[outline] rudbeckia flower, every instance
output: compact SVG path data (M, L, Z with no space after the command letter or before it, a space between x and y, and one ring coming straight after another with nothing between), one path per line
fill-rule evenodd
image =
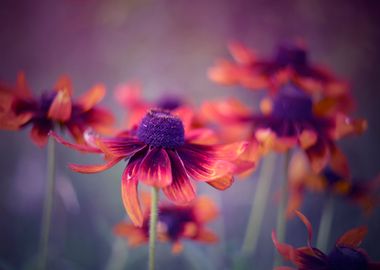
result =
M183 247L181 240L189 240L209 244L216 243L218 240L217 234L206 228L207 223L215 219L218 215L218 210L214 202L209 198L201 195L190 204L185 206L181 206L165 203L161 203L158 209L159 213L157 230L158 236L158 240L164 242L170 242L172 245L172 252L176 254L182 251ZM149 203L146 203L144 213L143 223L141 227L138 227L133 224L126 222L121 222L115 226L114 231L116 235L127 238L130 246L136 247L147 243L149 238L149 220L150 214Z
M213 115L222 125L238 127L240 125L245 130L245 134L250 134L251 140L257 141L261 146L263 153L273 150L280 152L284 152L291 148L298 146L305 150L312 164L312 168L317 172L321 171L327 163L335 146L335 140L339 139L350 134L360 134L365 130L367 125L365 120L353 120L342 114L332 115L328 117L315 114L311 97L294 84L288 83L283 86L273 98L267 98L263 99L260 105L261 113L253 113L247 108L236 100L225 102L221 105L210 103L206 103L203 107L206 115ZM247 126L251 130L247 132Z
M290 270L294 269L303 270L374 270L380 269L380 263L372 262L367 254L360 246L361 243L367 233L367 227L360 227L349 230L338 239L332 251L327 254L316 248L311 245L312 237L312 228L311 224L307 218L299 212L296 213L305 225L308 232L308 239L307 246L298 248L292 246L287 244L278 242L275 231L272 235L273 242L277 250L285 260L292 262L296 268L288 267L278 267L274 270Z
M333 152L330 160L327 166L318 174L314 172L310 167L309 161L306 159L305 155L300 152L292 156L289 168L289 198L287 210L289 215L301 207L306 191L321 193L330 193L334 195L348 200L361 207L366 214L370 213L373 208L380 202L380 198L377 194L380 186L380 178L378 177L371 181L352 178L349 171L347 161L344 155L336 148Z
M136 129L121 133L115 137L105 138L94 136L87 136L88 142L94 147L88 147L67 143L61 138L54 135L62 143L80 151L89 152L103 152L107 160L105 164L88 166L70 164L71 169L81 173L95 173L103 171L113 166L123 159L127 160L127 165L122 176L122 198L126 209L134 224L142 227L143 221L143 216L139 202L137 188L139 182L162 189L167 198L176 203L183 204L192 201L195 197L195 187L189 178L206 183L214 187L223 190L229 187L234 182L232 174L251 169L255 162L240 162L239 157L245 150L247 143L241 142L225 145L203 145L196 143L199 138L203 136L204 130L192 130L186 134L182 122L179 117L173 115L168 111L157 109L153 109L146 114Z
M128 113L126 120L126 128L132 128L140 123L141 119L145 116L146 112L151 108L156 108L169 111L181 118L186 131L193 128L201 128L205 126L205 124L202 116L198 113L182 99L178 96L171 94L165 94L157 100L153 102L143 98L141 85L137 82L122 84L118 86L115 92L115 98L119 104L121 104Z
M44 92L38 97L33 96L26 82L24 75L20 73L15 87L3 86L0 87L0 107L2 108L0 114L1 121L0 128L8 130L18 130L27 126L32 125L30 135L34 143L40 146L46 145L49 132L57 127L68 130L75 139L80 142L83 141L82 135L85 129L92 128L100 132L105 131L113 124L113 116L106 110L94 106L101 100L105 94L105 88L101 85L96 85L76 101L72 100L72 86L70 80L66 77L61 77L52 89Z

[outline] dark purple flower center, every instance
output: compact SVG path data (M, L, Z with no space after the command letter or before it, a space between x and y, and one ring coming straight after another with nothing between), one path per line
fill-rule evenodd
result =
M312 118L312 101L309 95L302 91L292 84L288 84L283 87L275 98L274 101L272 114L276 117L281 118L288 120L308 120Z
M338 182L343 179L343 177L335 172L332 168L328 166L322 172L322 174L326 179L328 183L328 184L332 185Z
M157 109L153 110L150 110L142 120L138 128L137 133L137 137L143 142L151 146L157 147L174 148L183 145L185 140L184 137L184 129L182 121L177 117L173 115L168 111Z
M177 97L173 96L166 96L162 98L157 102L157 107L164 110L168 110L171 111L176 109L182 105L183 104L182 100Z
M160 208L159 217L159 222L162 227L165 231L168 236L173 240L175 240L179 238L183 232L185 228L186 223L190 222L194 220L193 213L190 209L174 207L164 207Z
M340 269L349 270L368 270L368 260L365 255L360 252L359 251L349 247L337 247L329 254L328 259L329 265L331 270L342 270Z
M301 69L306 66L307 66L308 63L307 54L306 50L298 46L292 45L282 45L278 47L276 54L275 60L277 64L281 67L285 67L289 66L297 70Z

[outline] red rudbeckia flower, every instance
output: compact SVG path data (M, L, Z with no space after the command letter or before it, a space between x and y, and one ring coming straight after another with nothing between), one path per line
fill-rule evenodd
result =
M55 135L60 142L80 151L95 152L101 152L105 154L107 162L101 165L87 166L70 164L72 170L82 173L95 173L103 171L113 166L124 158L128 162L122 176L122 198L126 209L134 224L141 226L143 222L143 216L139 202L137 191L137 186L139 181L151 186L161 188L166 196L172 201L178 203L187 203L195 199L195 187L189 179L206 182L215 188L223 190L229 187L233 182L232 174L251 169L256 164L252 162L240 162L239 157L245 150L247 143L241 142L228 145L203 145L193 142L199 140L203 135L204 130L192 130L185 135L184 128L181 120L167 111L156 109L158 110L150 110L142 120L137 129L121 133L115 137L107 138L102 138L94 136L88 138L89 143L97 147L86 147L68 143Z
M181 240L187 240L196 241L202 243L212 244L217 242L219 237L210 230L206 228L206 223L207 223L215 219L218 215L218 210L215 204L209 197L201 196L193 201L191 204L185 206L181 206L165 203L160 203L158 210L159 211L157 231L159 241L165 242L169 241L172 245L172 253L178 253L182 251L183 247ZM121 237L126 237L130 246L135 247L148 242L149 238L149 218L150 214L149 203L146 203L144 213L143 225L138 227L130 223L122 222L115 226L114 232Z
M261 104L261 114L252 113L240 103L236 101L225 102L221 105L209 103L204 104L204 110L208 116L212 115L218 121L227 126L231 125L236 127L243 126L246 134L250 134L252 140L257 140L262 147L263 152L273 150L282 152L294 147L298 146L304 149L312 163L312 168L317 172L323 169L327 163L331 155L331 151L335 148L335 140L350 134L361 133L366 129L366 121L362 120L352 120L342 114L323 117L314 113L313 108L313 103L310 96L293 84L285 84L272 99L264 99Z
M44 92L38 97L34 97L28 87L23 74L21 72L18 77L17 85L13 87L4 86L0 87L0 107L2 108L0 115L1 120L0 129L17 130L25 127L31 124L32 128L30 135L32 139L37 145L41 146L45 145L47 141L48 133L57 126L68 130L77 141L83 141L82 135L85 129L90 127L100 132L107 130L113 123L113 116L105 109L94 107L105 95L105 88L101 85L96 85L76 101L72 101L72 86L70 80L66 77L61 77L52 89Z
M297 268L287 267L278 267L274 270L291 270L293 269L304 270L376 270L380 269L380 264L378 263L371 262L365 251L359 247L367 232L367 227L359 227L348 231L339 238L333 250L328 254L326 254L311 245L312 235L312 227L308 219L298 211L296 213L305 225L308 232L308 245L304 247L296 248L290 245L278 242L275 232L272 233L272 239L277 250L285 260L292 262Z
M358 205L368 214L380 202L380 198L377 194L380 183L380 178L378 177L371 181L355 179L352 178L349 172L348 163L344 155L338 149L334 149L332 156L327 166L318 174L311 169L309 162L301 152L293 155L289 168L289 189L288 216L300 208L302 204L304 196L307 191L323 193L330 193L344 198Z

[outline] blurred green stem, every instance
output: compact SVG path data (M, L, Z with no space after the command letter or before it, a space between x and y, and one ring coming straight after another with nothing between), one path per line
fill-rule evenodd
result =
M158 199L159 189L155 187L152 187L151 207L150 212L150 216L149 237L149 270L154 270L155 268L155 249L157 233L158 208Z
M281 187L279 199L279 204L278 208L277 217L276 232L278 240L281 244L285 242L286 232L286 209L288 198L288 170L291 154L291 150L289 150L285 153L284 158L284 173L281 185ZM283 263L282 258L280 254L276 253L275 255L274 266L279 266Z
M326 199L323 210L320 222L317 239L317 248L325 252L327 248L330 235L333 218L334 212L334 199L333 194L329 193L327 198Z
M251 210L243 244L240 252L244 255L254 254L256 250L261 230L262 221L263 221L264 212L266 205L266 201L268 196L271 183L275 169L276 155L275 153L269 153L265 158L262 165L255 194L252 201Z
M42 223L40 243L39 250L39 254L38 269L42 270L46 269L46 267L48 256L48 250L51 220L53 206L55 186L55 142L53 137L49 136L47 150L47 160L48 164L47 169L47 183L44 203L43 210Z

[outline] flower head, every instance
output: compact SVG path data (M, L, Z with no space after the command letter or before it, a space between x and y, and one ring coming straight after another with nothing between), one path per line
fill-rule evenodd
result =
M340 269L354 270L379 269L380 264L371 262L365 251L359 247L367 232L366 227L360 227L349 230L339 238L333 250L328 254L326 254L311 245L312 235L312 228L311 224L307 218L299 212L296 213L305 225L308 232L308 244L304 247L296 248L290 245L278 242L275 231L272 235L273 242L277 250L285 260L292 262L297 267L295 268L276 267L277 270L285 269L312 270L342 270Z
M221 104L205 103L204 108L206 115L212 116L225 126L233 126L236 128L243 127L244 133L249 135L253 141L257 141L262 147L264 153L270 150L282 152L294 147L298 146L304 149L312 163L312 168L319 173L326 165L335 147L335 140L339 139L350 134L361 134L366 128L366 120L352 120L345 115L341 114L326 116L322 116L315 113L311 97L297 86L293 84L285 84L273 98L265 98L260 105L261 113L253 113L238 101L228 101ZM251 129L247 134L247 128Z
M158 227L158 239L164 242L169 241L172 245L172 249L173 253L177 253L181 251L183 247L180 240L190 240L205 243L214 243L218 241L218 237L210 230L206 228L206 224L216 218L218 214L218 211L214 202L207 197L201 196L193 201L191 204L185 206L181 206L165 203L161 203L159 206ZM134 225L126 222L122 222L115 226L114 232L121 237L126 237L131 246L138 246L148 242L149 236L149 220L150 210L148 204L145 207L143 224L140 228Z
M252 162L241 162L238 157L244 152L247 146L247 142L240 142L227 145L204 145L196 143L204 134L204 130L195 130L185 133L181 119L167 111L156 109L148 112L136 129L124 132L110 138L104 138L88 134L87 140L91 146L87 147L71 144L54 134L59 141L68 146L81 151L105 154L107 162L101 165L86 166L71 164L71 169L83 173L95 173L103 171L113 166L123 159L127 160L127 165L122 176L122 198L126 209L133 222L140 227L143 223L143 216L138 197L137 186L140 181L150 186L161 188L166 196L172 201L181 204L187 203L195 199L195 187L189 178L192 178L197 181L206 182L215 188L223 190L229 187L233 182L232 174L246 170L250 170L256 164Z
M315 173L311 168L309 162L301 152L296 153L292 158L289 168L289 188L288 215L291 215L293 212L301 207L306 191L321 193L329 193L335 196L341 197L361 207L366 213L370 213L373 208L380 202L380 198L377 194L380 183L380 178L378 177L371 181L355 179L352 178L350 174L347 161L344 155L336 148L332 151L332 156L326 167L319 173Z
M107 111L101 108L94 107L103 97L105 93L105 88L101 85L96 85L76 101L72 101L72 88L70 80L66 77L61 77L53 88L45 91L38 97L33 96L27 85L23 73L18 76L18 84L14 87L1 87L0 92L0 99L3 110L0 112L1 124L0 128L10 130L17 130L25 127L31 124L32 128L30 135L32 139L37 145L42 146L46 143L48 134L52 130L59 126L60 127L68 130L77 141L83 141L82 135L85 129L91 127L98 131L103 131L109 128L113 123L113 116Z

